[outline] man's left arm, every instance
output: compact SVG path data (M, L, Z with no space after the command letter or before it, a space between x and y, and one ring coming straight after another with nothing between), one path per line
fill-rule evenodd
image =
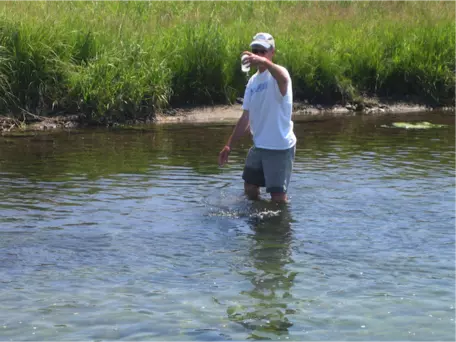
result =
M244 51L243 54L247 54L248 56L247 62L249 62L254 65L262 65L268 69L272 76L276 79L281 95L284 96L287 94L287 90L289 81L289 77L288 73L285 68L281 67L270 60L264 57L259 56L248 51Z
M285 70L276 64L275 64L271 61L267 59L265 59L264 64L267 68L271 74L276 80L278 84L279 89L282 96L285 96L287 92L288 84L289 80L288 75Z

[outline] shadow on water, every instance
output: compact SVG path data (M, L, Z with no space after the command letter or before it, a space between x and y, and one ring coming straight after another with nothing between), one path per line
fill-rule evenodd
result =
M249 226L254 233L248 236L251 238L247 263L249 267L238 272L252 284L252 289L240 292L241 300L244 304L228 307L227 312L228 316L231 321L241 325L249 331L248 339L275 339L280 336L288 336L288 330L293 324L289 316L296 312L289 307L292 296L291 292L296 272L291 272L288 266L293 263L291 247L292 239L292 231L291 227L292 219L288 204L277 204L263 200L252 202L247 220Z

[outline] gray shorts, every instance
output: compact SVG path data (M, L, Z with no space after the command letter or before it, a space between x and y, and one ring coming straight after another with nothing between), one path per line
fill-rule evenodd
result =
M296 145L291 148L284 150L274 150L258 148L254 146L248 152L242 177L246 183L266 188L267 193L285 193L287 192L294 161L296 148Z

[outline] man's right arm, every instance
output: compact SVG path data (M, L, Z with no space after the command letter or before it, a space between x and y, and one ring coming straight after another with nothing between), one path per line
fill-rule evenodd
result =
M222 150L219 155L218 161L220 166L223 166L228 160L228 156L232 149L232 145L238 141L247 131L249 127L249 110L243 110L243 112L226 144Z
M232 147L232 144L236 143L247 131L249 127L249 111L245 110L243 110L243 112L236 125L231 136L229 138L227 142L226 146Z

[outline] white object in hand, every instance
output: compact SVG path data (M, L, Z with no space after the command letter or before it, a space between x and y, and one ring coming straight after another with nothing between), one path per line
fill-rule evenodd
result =
M244 72L249 72L250 70L250 64L249 62L245 62L245 60L248 56L247 54L243 54L241 57L241 70Z

